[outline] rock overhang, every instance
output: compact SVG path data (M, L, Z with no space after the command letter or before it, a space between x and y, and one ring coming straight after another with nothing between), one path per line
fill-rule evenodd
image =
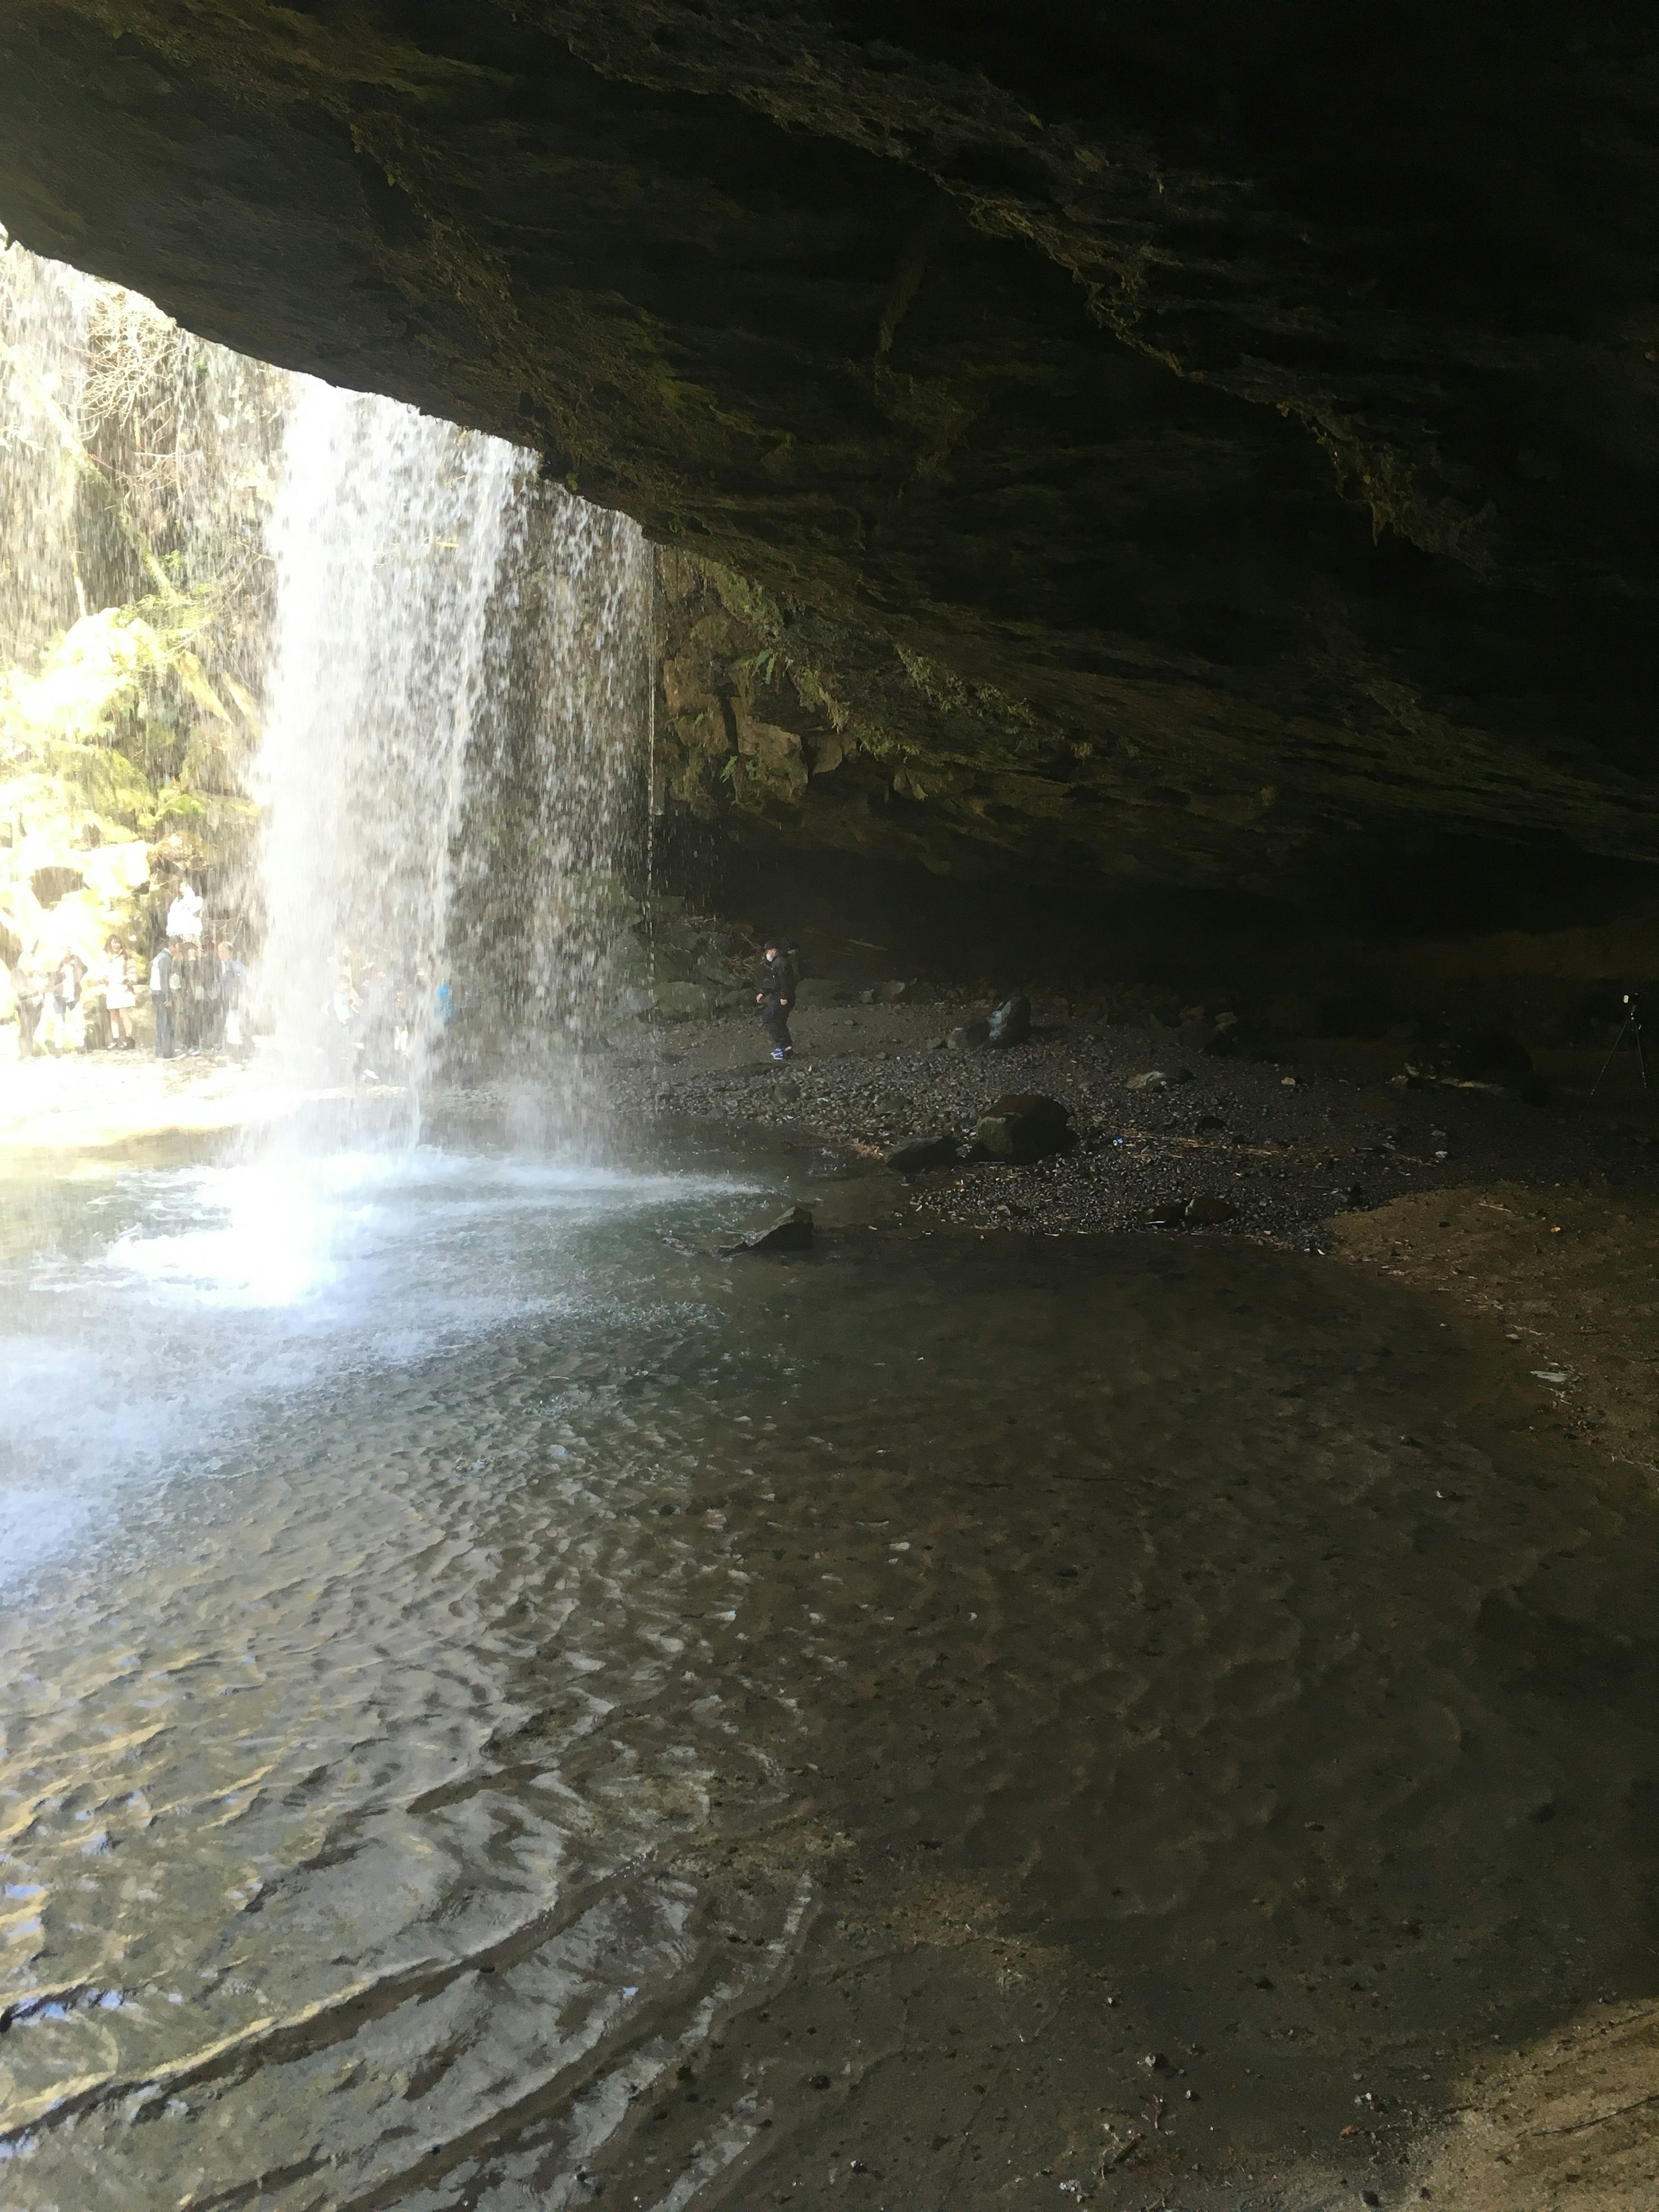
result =
M205 336L538 446L552 475L637 517L663 548L666 781L679 803L741 837L853 846L955 871L1058 867L1296 891L1361 864L1473 839L1646 863L1659 852L1650 762L1659 337L1653 302L1655 155L1640 124L1659 35L1631 9L1407 10L1366 29L1298 5L1245 21L1212 1L1116 10L804 5L543 4L22 0L0 30L0 216L24 242L144 290Z

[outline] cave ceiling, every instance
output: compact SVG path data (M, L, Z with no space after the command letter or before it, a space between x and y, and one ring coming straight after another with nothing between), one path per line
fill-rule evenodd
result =
M664 779L675 801L748 837L887 850L957 873L1024 866L1284 891L1483 839L1536 862L1564 852L1626 864L1659 859L1653 704L1659 417L1659 30L1650 8L1459 1L1338 10L1305 0L748 4L714 0L10 0L0 14L0 219L23 243L144 291L204 336L538 447L549 477L635 516L659 547Z

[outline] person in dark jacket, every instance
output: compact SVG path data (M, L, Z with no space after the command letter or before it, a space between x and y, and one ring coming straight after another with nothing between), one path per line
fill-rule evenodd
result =
M762 1024L772 1042L772 1060L780 1062L793 1055L793 1048L787 1018L796 994L797 977L787 950L777 939L768 939L764 947L768 972L767 986L756 994Z
M174 994L179 1042L185 1056L195 1056L210 1047L212 1033L212 994L216 981L211 956L199 945L187 940L174 947L174 978L183 988Z
M174 1003L179 994L175 988L173 945L165 942L150 964L149 981L155 1024L156 1057L169 1060L175 1053Z
M247 979L247 967L236 957L231 940L221 939L216 947L213 993L217 1019L216 1046L239 1060L246 1060L251 1053L243 999Z

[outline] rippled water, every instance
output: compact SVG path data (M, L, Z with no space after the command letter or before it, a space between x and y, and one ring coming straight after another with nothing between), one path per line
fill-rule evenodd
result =
M17 2206L527 2207L577 2203L811 2202L846 2187L879 2206L1053 2200L1066 2174L1134 2205L1182 2159L1183 2203L1236 2203L1239 2174L1273 2160L1279 2203L1321 2203L1356 2095L1447 2097L1473 2051L1652 1984L1650 1784L1657 1775L1651 1501L1616 1472L1547 1459L1515 1400L1416 1304L1305 1261L1200 1244L905 1242L848 1228L800 1263L721 1262L692 1249L699 1234L764 1213L775 1173L605 1174L481 1149L278 1170L175 1164L78 1174L43 1199L5 1262L4 1949L1 2202ZM1149 2050L1164 2058L1156 2160L1100 2180L1103 2128L1140 2127Z

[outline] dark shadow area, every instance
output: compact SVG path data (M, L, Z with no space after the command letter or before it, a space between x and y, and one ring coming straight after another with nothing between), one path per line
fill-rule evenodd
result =
M1409 860L1359 848L1347 881L1330 884L1317 902L1293 902L1231 890L1119 884L1061 870L963 883L887 860L826 852L779 854L728 846L684 817L664 838L664 880L713 909L793 934L811 973L872 981L888 976L1084 992L1124 985L1161 988L1218 1009L1224 1000L1257 1009L1282 996L1366 1006L1376 1028L1412 1015L1434 988L1400 969L1396 958L1419 939L1475 940L1509 930L1540 934L1629 921L1634 929L1651 928L1656 901L1650 871L1583 856L1561 845L1522 848L1449 840L1425 844Z

